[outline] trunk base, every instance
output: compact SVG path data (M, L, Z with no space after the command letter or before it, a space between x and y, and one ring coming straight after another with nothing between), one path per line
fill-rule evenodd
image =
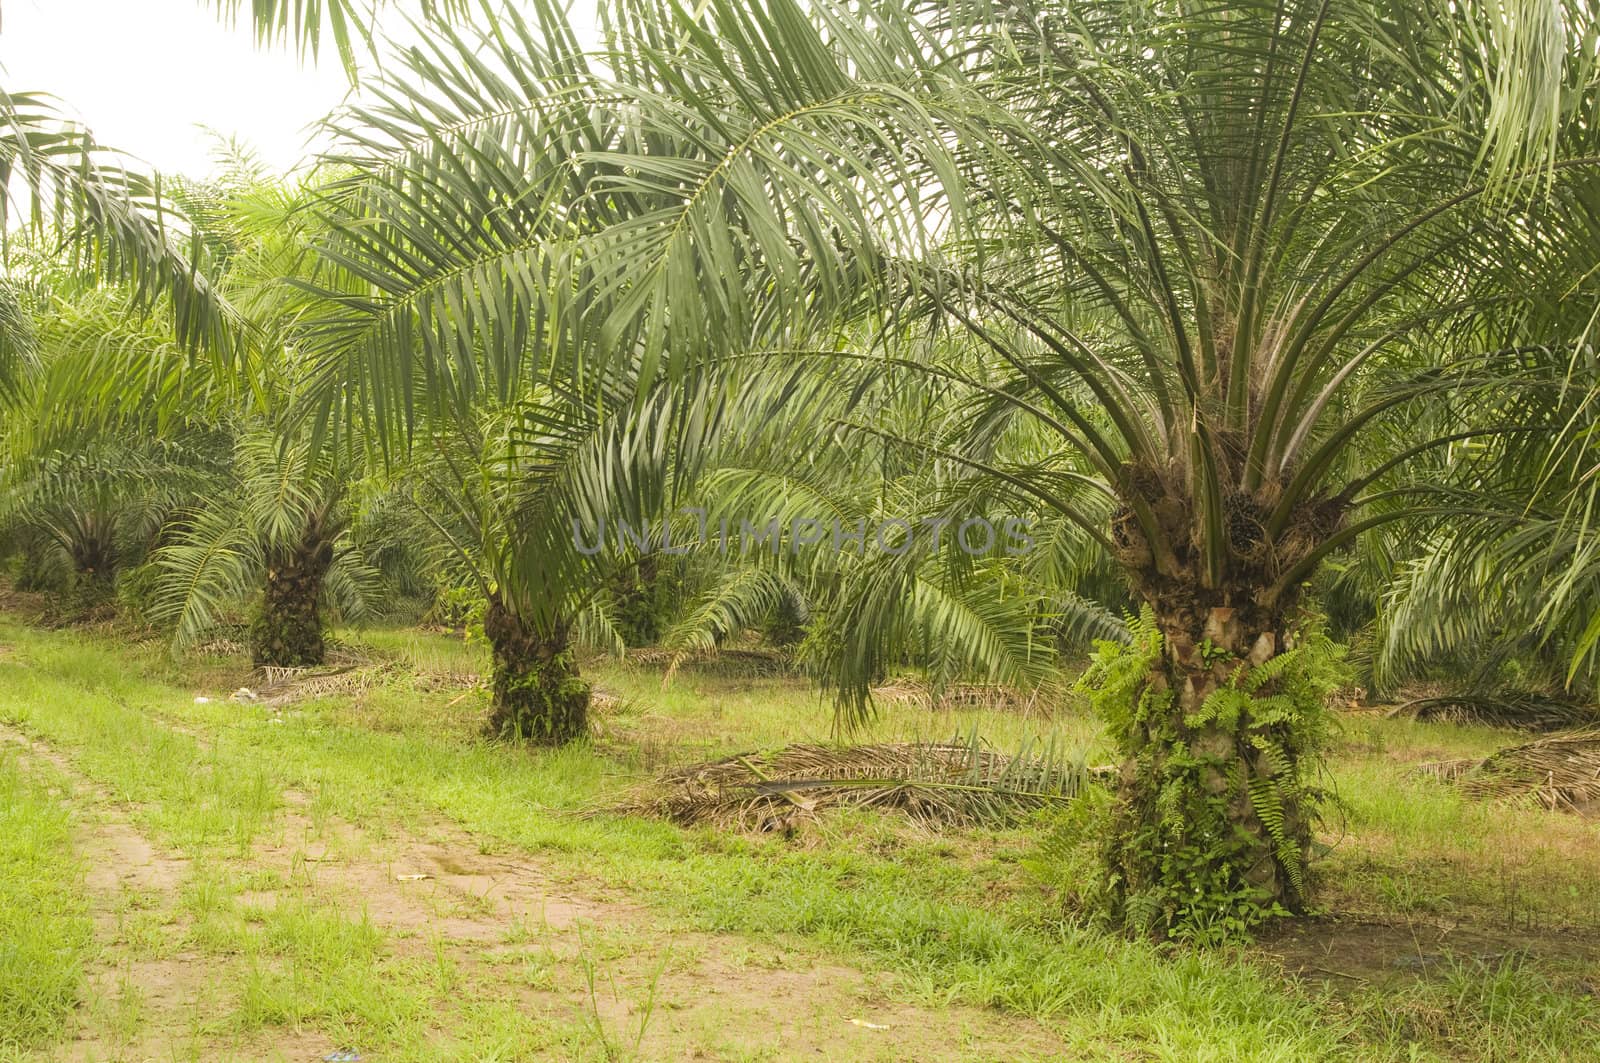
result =
M324 664L326 651L320 609L323 580L331 559L331 548L318 547L270 565L261 610L251 624L250 634L253 662L256 667L312 667Z
M1114 924L1159 938L1184 937L1213 944L1239 935L1271 916L1304 913L1309 901L1306 866L1318 793L1308 785L1322 731L1323 706L1335 669L1316 666L1325 640L1262 674L1254 674L1284 650L1284 627L1274 618L1243 618L1232 607L1216 606L1181 615L1147 610L1133 628L1134 646L1104 651L1085 679L1125 758L1113 813L1098 844L1108 877L1101 902Z
M529 741L539 745L560 746L588 735L589 687L580 677L564 630L549 638L533 634L497 599L491 599L483 625L493 651L493 708L485 729L491 737Z

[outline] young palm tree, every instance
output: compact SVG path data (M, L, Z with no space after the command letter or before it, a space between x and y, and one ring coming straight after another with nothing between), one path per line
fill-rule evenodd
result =
M609 115L583 116L562 94L591 92L576 45L560 20L544 12L557 51L545 51L534 28L510 13L482 40L442 29L438 39L396 58L401 73L370 86L371 99L342 118L349 134L332 166L344 176L323 201L326 258L358 283L317 293L332 308L304 330L304 347L319 360L315 375L324 385L319 416L329 424L361 423L388 447L405 447L422 427L432 437L465 442L468 456L458 462L456 493L460 554L473 558L489 606L484 629L495 649L495 732L555 745L585 734L588 693L575 668L572 643L583 629L601 630L595 606L617 575L660 544L669 505L713 447L724 424L759 417L785 396L788 377L715 376L663 358L660 344L637 335L614 335L572 316L572 295L549 283L566 259L582 257L581 238L606 226L615 208L586 199L587 171L573 165L581 151L607 144L616 123ZM501 156L499 120L454 125L408 83L408 77L516 92L529 112L504 117L538 145L533 156L514 138ZM496 247L508 272L477 275L470 251L483 240ZM470 195L458 196L461 165L481 178ZM628 301L626 292L583 296L591 306ZM618 523L625 523L647 542L619 542ZM484 432L485 409L506 420L494 432ZM602 549L588 549L589 540L609 527L613 534ZM460 268L475 276L464 288L448 280ZM482 60L457 68L456 59L481 50Z
M241 327L227 358L195 359L188 347L161 340L170 318L132 316L127 298L77 296L50 314L51 363L37 381L33 436L52 452L87 447L98 438L121 438L147 448L195 432L207 432L213 460L170 471L188 476L191 485L171 513L156 561L157 582L152 618L173 622L179 647L200 636L227 609L259 594L262 603L251 625L252 651L258 665L305 666L323 662L324 599L331 596L348 616L361 606L368 577L350 543L352 483L361 477L363 453L350 440L319 436L291 413L306 373L293 345L298 320L316 305L303 286L337 276L312 258L302 189L279 186L236 151L224 175L212 184L175 183L170 193L188 219L194 245L209 263ZM194 477L204 477L204 490L192 487Z
M157 559L167 573L156 614L175 620L179 644L198 636L222 608L260 593L260 604L249 626L255 664L302 668L324 662L325 605L350 618L367 610L376 582L352 539L357 489L367 457L359 438L326 436L300 421L296 398L309 387L309 368L295 346L305 319L321 312L321 303L308 291L313 284L342 284L343 277L313 254L320 232L309 205L319 193L314 186L287 186L266 176L249 156L237 154L221 178L207 185L185 184L177 192L216 266L217 284L252 328L231 371L215 376L178 366L167 367L188 381L174 392L207 395L212 413L236 441L230 474Z
M174 626L176 647L188 645L212 631L223 610L260 598L249 624L249 645L256 666L305 667L324 663L326 608L331 603L343 617L358 617L368 610L376 580L352 540L354 469L326 450L258 424L239 431L232 462L213 482L211 491L186 509L154 561L161 571L150 616Z
M360 194L382 224L340 228L340 260L356 261L374 296L324 337L323 353L363 362L395 410L420 364L506 367L555 349L589 373L625 361L646 377L745 352L802 360L815 322L864 313L891 347L909 319L960 332L987 355L985 372L929 365L1044 427L1057 454L1013 469L958 451L950 457L1078 526L1115 557L1153 618L1154 650L1116 729L1128 761L1106 850L1113 912L1126 922L1166 933L1220 910L1303 909L1313 801L1307 776L1314 712L1282 704L1302 587L1322 561L1371 527L1436 507L1422 484L1391 481L1406 459L1488 428L1442 417L1404 452L1375 461L1355 446L1367 435L1454 395L1516 388L1532 371L1524 348L1565 338L1524 331L1533 303L1583 282L1583 272L1550 251L1596 207L1600 171L1592 12L1583 4L1288 0L1211 7L1104 0L1062 8L1033 2L900 4L719 0L693 7L646 0L603 9L609 39L600 63L586 63L557 15L539 5L539 34L506 16L479 35L442 33L378 94L382 104L343 121L354 143L383 148L365 160ZM881 631L862 623L836 659L836 680L858 706L882 656ZM1076 496L1087 479L1112 512L1107 522ZM1530 285L1526 267L1566 270Z
M544 389L513 405L483 408L476 417L440 421L425 446L409 456L398 475L412 486L414 500L457 583L474 586L481 597L483 632L492 652L492 710L485 729L489 735L557 746L588 735L589 688L579 673L574 652L583 645L615 652L622 642L602 600L611 575L635 562L637 554L626 549L604 550L588 556L572 548L564 507L551 500L583 487L580 480L606 446L605 429L586 422L591 405L559 399ZM544 582L542 601L532 602L519 588L517 561L520 548L529 536L543 541L545 564L565 558L545 571L564 575Z
M135 295L124 288L85 289L50 256L29 262L18 252L12 260L18 276L31 275L9 333L24 346L17 373L6 392L0 426L0 523L13 550L22 556L18 587L61 593L72 608L101 605L112 597L118 577L142 563L157 544L166 519L201 495L217 467L212 457L219 438L173 405L158 434L126 422L92 417L93 409L109 396L80 390L86 363L99 362L108 345L124 344L187 362L193 352L173 340L173 322L168 314L141 312ZM145 380L122 379L116 404L148 405L153 397Z
M143 563L157 546L165 521L192 501L207 478L206 438L190 433L163 442L131 433L108 433L91 444L76 443L68 449L39 450L14 437L6 474L0 485L0 541L22 560L17 576L18 589L51 592L73 612L105 604L113 597L119 577Z

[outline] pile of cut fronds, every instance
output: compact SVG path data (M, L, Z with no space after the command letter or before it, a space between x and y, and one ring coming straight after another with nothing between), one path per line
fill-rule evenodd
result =
M428 692L459 690L471 688L486 684L486 679L482 674L474 672L446 671L414 671L412 675L413 684L417 689Z
M247 656L250 648L244 643L235 639L221 636L197 643L192 652L198 656L227 657Z
M1026 744L1011 757L986 748L976 736L964 741L959 736L951 742L841 746L798 744L767 752L744 753L672 771L649 784L613 811L659 816L683 825L709 824L747 830L791 830L795 823L834 807L849 806L896 810L927 826L962 824L1005 825L1044 805L1071 800L1090 781L1110 775L1115 769L1088 767L1082 756L1067 753L1053 741Z
M901 677L871 690L873 701L882 704L912 706L931 710L968 709L1007 710L1029 710L1041 699L1041 691L1026 692L1000 684L959 683L936 686L917 678Z
M766 677L790 674L794 669L794 660L784 652L767 648L731 648L725 647L678 649L655 647L628 648L624 659L629 663L652 668L665 668L665 679L669 683L679 669L687 667L699 672L732 677Z
M1591 814L1600 813L1600 727L1552 735L1530 743L1502 750L1482 760L1455 760L1419 765L1412 773L1458 784L1466 794L1480 798L1498 798L1531 801L1545 808Z
M1462 692L1410 699L1389 711L1389 717L1408 717L1416 720L1487 725L1541 732L1550 732L1600 723L1600 707L1561 695L1532 691L1503 691L1494 693L1480 692Z
M1419 763L1410 768L1406 775L1415 778L1424 778L1443 783L1455 783L1478 767L1483 762L1476 758L1457 758L1447 760Z
M326 642L325 665L329 667L350 667L363 668L394 663L396 659L394 655L357 643L351 643L329 638Z
M260 680L255 692L258 702L268 706L278 706L326 697L335 694L364 692L384 683L397 674L398 666L391 661L365 668L354 664L316 667L287 667L265 666L258 670Z
M1600 811L1600 727L1554 735L1493 754L1460 780L1463 789L1475 797L1529 797L1546 808L1583 812Z

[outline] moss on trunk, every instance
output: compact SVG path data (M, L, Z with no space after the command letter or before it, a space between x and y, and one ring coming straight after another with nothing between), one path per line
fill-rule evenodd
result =
M519 739L550 746L564 745L588 734L587 713L590 695L589 687L581 678L563 626L548 636L534 633L497 596L490 599L483 626L493 652L493 708L486 730L494 737Z

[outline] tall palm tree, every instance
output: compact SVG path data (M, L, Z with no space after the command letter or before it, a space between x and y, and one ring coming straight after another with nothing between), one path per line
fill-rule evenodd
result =
M1129 924L1168 933L1221 911L1303 910L1314 797L1309 778L1315 710L1283 702L1303 585L1324 559L1370 528L1444 506L1396 470L1433 448L1500 429L1445 415L1403 452L1375 460L1356 444L1385 425L1475 393L1511 394L1539 369L1527 349L1567 339L1532 329L1533 308L1582 288L1586 266L1551 253L1600 198L1594 13L1584 4L1286 0L1236 4L842 3L784 0L638 1L602 9L608 36L602 56L585 59L554 8L535 4L537 31L507 14L478 32L444 32L409 54L370 108L340 120L361 159L366 224L341 226L333 254L359 265L372 297L329 323L318 348L331 364L360 365L382 405L400 411L422 366L508 369L556 349L587 373L625 361L647 379L751 352L806 361L817 323L849 316L883 326L877 340L891 347L909 319L961 334L988 358L987 373L928 365L1044 427L1060 457L1018 464L957 451L951 460L1075 524L1116 559L1153 618L1151 656L1113 730L1128 759L1106 848L1112 913ZM860 624L834 669L847 703L861 706L884 649L882 629ZM1111 509L1109 522L1077 496L1086 487Z

